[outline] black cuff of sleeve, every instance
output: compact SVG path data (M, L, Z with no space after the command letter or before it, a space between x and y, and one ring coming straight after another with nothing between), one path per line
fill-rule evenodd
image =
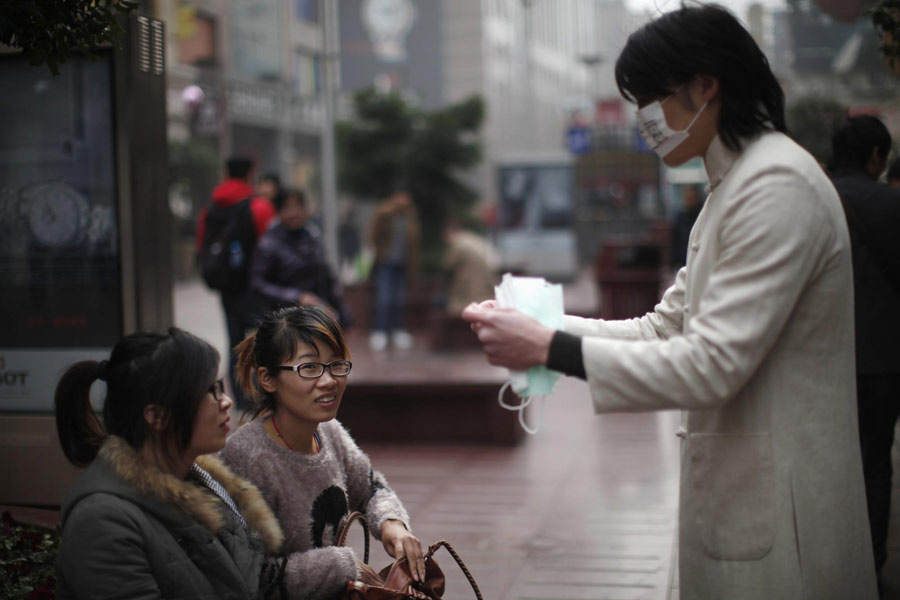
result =
M582 337L557 329L552 339L548 355L547 367L551 369L568 375L586 379L582 350Z

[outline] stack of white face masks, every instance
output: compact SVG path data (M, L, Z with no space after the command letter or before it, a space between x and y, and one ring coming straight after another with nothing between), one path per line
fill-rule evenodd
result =
M521 312L536 319L543 325L553 329L563 329L564 315L562 286L558 284L551 284L542 278L534 277L516 277L508 273L503 276L501 284L495 287L495 298L499 307L515 308ZM528 426L525 420L524 411L534 398L541 398L551 393L560 374L540 364L525 371L510 371L510 378L500 389L498 400L502 407L509 410L518 411L519 422L525 431L531 434L536 433L539 427L540 415L536 414L536 424L534 428ZM508 387L522 399L518 405L506 403L503 398L505 392Z

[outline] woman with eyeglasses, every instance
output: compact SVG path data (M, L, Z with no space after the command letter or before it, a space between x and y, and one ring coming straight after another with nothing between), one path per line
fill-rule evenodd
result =
M58 597L96 599L204 598L251 599L277 594L285 560L263 556L280 551L282 530L258 490L210 455L224 447L232 404L217 376L220 355L208 343L174 327L165 333L135 333L117 343L108 360L78 362L65 371L55 391L56 421L62 449L73 465L88 466L61 506L62 540L57 562ZM91 408L90 389L97 380L107 383L101 421Z
M255 418L231 435L220 457L237 473L255 482L275 512L285 532L284 550L293 553L286 563L286 574L301 584L296 591L310 600L329 598L341 592L350 580L365 579L369 573L356 558L352 548L334 546L339 530L349 513L357 509L366 515L372 534L382 542L388 554L395 558L407 555L415 579L422 580L425 572L421 542L409 531L409 517L401 501L335 417L352 367L346 342L340 327L323 309L313 306L292 306L266 314L257 331L238 345L237 375L247 395L256 401Z

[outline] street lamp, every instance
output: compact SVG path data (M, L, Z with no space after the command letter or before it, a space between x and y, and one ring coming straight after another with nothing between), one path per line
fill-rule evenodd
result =
M523 11L523 42L524 62L525 106L524 122L518 129L522 132L523 142L522 147L529 147L534 138L534 133L537 129L535 125L535 106L533 78L533 70L531 56L532 25L531 20L531 9L538 0L521 0Z
M320 0L324 51L321 63L322 75L322 89L323 119L320 145L322 177L322 211L324 231L324 242L327 259L335 272L339 272L338 242L338 222L335 135L334 131L335 119L335 102L339 63L338 0Z
M605 63L605 57L599 53L582 54L577 59L589 69L590 77L588 95L595 101L599 87L598 83L599 79L598 74L599 67Z

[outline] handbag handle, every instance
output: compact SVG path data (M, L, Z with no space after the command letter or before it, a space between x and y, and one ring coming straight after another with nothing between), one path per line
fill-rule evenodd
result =
M335 546L344 546L350 527L354 521L359 521L364 531L364 563L368 565L370 547L369 530L365 516L360 511L353 511L348 516L337 538Z
M465 565L461 558L446 540L440 540L430 546L424 558L427 559L432 558L432 556L441 546L445 547L457 563L469 582L478 600L483 600L480 590L472 575Z
M444 546L454 559L469 582L476 596L477 600L483 600L480 590L472 575L458 554L446 540L440 540L430 546L424 556L424 560L431 559L436 551ZM353 511L348 516L336 540L336 545L341 547L345 545L349 529L353 522L359 521L364 531L365 546L364 555L364 563L368 564L369 554L369 531L366 518L360 511Z

